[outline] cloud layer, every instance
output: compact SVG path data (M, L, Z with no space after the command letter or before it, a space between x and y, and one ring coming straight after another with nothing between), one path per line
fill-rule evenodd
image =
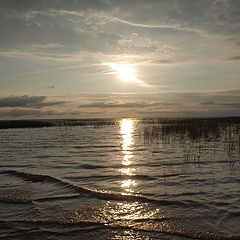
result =
M237 0L228 1L224 0L206 0L196 1L184 0L180 1L174 0L148 1L142 0L134 1L128 1L124 0L120 1L112 0L108 1L100 0L87 1L83 0L75 0L63 1L59 0L47 1L25 0L20 2L12 0L1 0L0 5L1 18L0 25L1 37L0 41L1 51L5 52L18 51L31 53L39 57L66 58L66 54L73 54L78 52L82 52L111 54L137 54L145 52L170 51L170 46L165 45L160 41L154 41L145 37L138 38L134 35L124 34L124 31L132 31L131 27L135 27L136 31L146 28L152 28L156 31L161 31L171 35L176 34L194 35L194 33L200 35L216 35L233 39L239 37L239 16L240 2ZM111 30L114 25L119 28L121 34L117 31Z
M0 118L52 116L73 117L117 117L130 115L135 116L157 116L238 115L240 98L238 89L235 91L227 89L233 89L240 84L240 71L239 67L240 55L239 43L240 35L240 0L201 0L197 1L187 0L93 0L89 1L83 0L0 0L0 69L1 73L0 82ZM110 64L120 66L127 66L145 86L131 82L124 83L120 81L119 73L111 74Z
M90 117L103 115L106 117L118 117L122 115L127 115L133 117L175 117L179 116L183 117L198 116L229 116L238 115L240 112L240 89L230 90L199 92L180 91L174 92L167 91L163 92L155 92L139 94L135 93L123 93L125 94L116 93L82 94L75 96L68 96L68 102L61 101L61 96L58 97L60 101L47 101L47 96L11 96L3 98L0 98L0 115L2 118L7 117L15 118L34 117L61 117L66 116L70 118L73 117ZM78 105L79 101L83 104Z
M26 95L22 96L11 96L3 98L0 98L0 108L12 107L16 107L33 108L31 107L40 108L50 106L60 105L65 103L64 101L60 101L50 102L45 101L47 97L45 96L29 96Z

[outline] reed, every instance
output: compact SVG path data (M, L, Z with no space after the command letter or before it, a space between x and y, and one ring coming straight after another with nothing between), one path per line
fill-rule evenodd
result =
M161 119L156 122L151 121L143 127L141 136L145 144L149 146L154 146L155 152L158 145L160 148L163 144L180 145L182 150L182 157L186 163L200 163L203 156L210 158L214 161L216 154L221 151L221 155L224 157L230 169L234 169L236 167L236 163L240 161L240 118L235 117L231 118L217 118L185 119Z

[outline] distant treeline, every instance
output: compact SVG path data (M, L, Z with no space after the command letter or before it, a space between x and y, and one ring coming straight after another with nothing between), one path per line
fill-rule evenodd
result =
M117 124L119 120L115 119L51 119L47 120L0 120L0 129L17 128L40 128L44 127L67 126L81 126L92 125L97 127L107 125L113 125ZM200 126L205 126L215 128L222 124L240 124L240 117L227 117L223 118L158 118L138 119L142 122L149 124L160 124L161 126L165 125L165 129L162 128L162 131L181 131L186 129L186 126L190 126L196 128Z
M79 126L92 125L96 126L107 125L112 125L116 124L116 120L110 119L80 119L82 120L74 119L60 119L54 120L56 119L52 120L4 120L0 121L0 129L17 128L41 128L46 127L65 126Z

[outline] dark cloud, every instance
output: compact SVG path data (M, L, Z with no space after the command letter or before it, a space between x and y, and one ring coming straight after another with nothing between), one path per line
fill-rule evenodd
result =
M31 96L25 95L23 96L13 96L2 98L0 98L0 108L9 107L32 107L42 108L42 107L59 105L66 103L63 101L56 101L50 102L44 101L48 98L45 96Z
M212 101L204 101L206 102L201 102L200 105L213 105L215 103Z
M156 103L138 102L123 102L125 103L117 102L98 102L96 103L80 105L80 107L89 108L134 108L155 106L158 104Z
M232 103L224 103L221 105L226 106L233 108L240 109L240 102L236 102Z
M138 100L134 101L130 101L132 102L127 101L119 102L118 101L112 102L96 102L94 103L81 105L80 107L87 108L127 108L146 108L159 107L168 108L180 106L182 105L181 103L171 102L164 102L154 101L156 102L149 101L141 102Z
M25 116L34 117L42 117L57 116L61 116L65 113L61 113L54 111L43 111L37 110L19 109L11 109L13 110L5 111L0 111L0 117L4 118L8 117L12 118L11 117L15 118L16 117L27 117Z
M81 101L85 103L78 107L83 108L91 108L114 109L118 111L122 108L134 110L135 109L139 110L144 108L147 111L151 110L151 112L158 111L166 109L166 110L175 112L181 109L187 109L192 108L196 111L213 111L217 108L222 109L229 109L235 106L231 104L240 102L240 89L225 89L227 90L215 91L198 91L194 92L186 91L173 91L145 93L137 93L133 94L129 93L123 94L105 94L97 96L89 94L82 95Z
M54 89L56 87L54 85L51 85L43 87L43 89Z
M228 60L237 61L239 61L240 60L240 56L234 56L229 58L228 59Z

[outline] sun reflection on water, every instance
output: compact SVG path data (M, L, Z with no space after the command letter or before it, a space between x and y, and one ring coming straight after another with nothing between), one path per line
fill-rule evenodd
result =
M120 169L121 174L127 176L133 176L136 169L131 167L133 157L134 157L132 150L134 149L134 139L133 134L134 136L134 130L136 122L136 120L130 119L122 119L120 122L120 128L119 132L121 137L121 145L123 156L122 162L123 168ZM124 179L126 180L122 181L121 187L127 192L134 192L133 189L137 184L135 180L129 179Z
M134 168L122 168L121 170L120 168L120 173L121 171L122 175L133 176L135 171L137 170Z
M122 149L126 151L130 150L131 147L134 143L133 135L134 129L134 124L135 120L129 119L122 119L120 123L120 133L122 136Z
M132 226L133 228L147 230L155 227L154 222L151 226L151 222L146 220L156 219L159 214L160 210L155 208L151 208L147 202L143 202L133 196L137 194L136 189L139 183L139 182L135 177L136 172L141 170L135 167L137 161L136 154L135 131L137 120L129 119L123 119L119 121L119 132L121 147L121 156L122 154L121 165L119 171L123 178L123 179L119 184L122 190L121 196L127 196L131 195L134 198L126 198L126 202L123 197L123 199L119 201L110 201L104 202L101 212L103 213L107 225L113 227L127 227ZM129 232L123 232L125 233L116 234L114 239L123 239L127 240L136 239L141 239L136 236L137 232L133 232L133 234Z
M126 189L127 192L134 192L131 188L136 186L136 184L137 186L136 181L129 179L127 180L122 181L121 187Z

